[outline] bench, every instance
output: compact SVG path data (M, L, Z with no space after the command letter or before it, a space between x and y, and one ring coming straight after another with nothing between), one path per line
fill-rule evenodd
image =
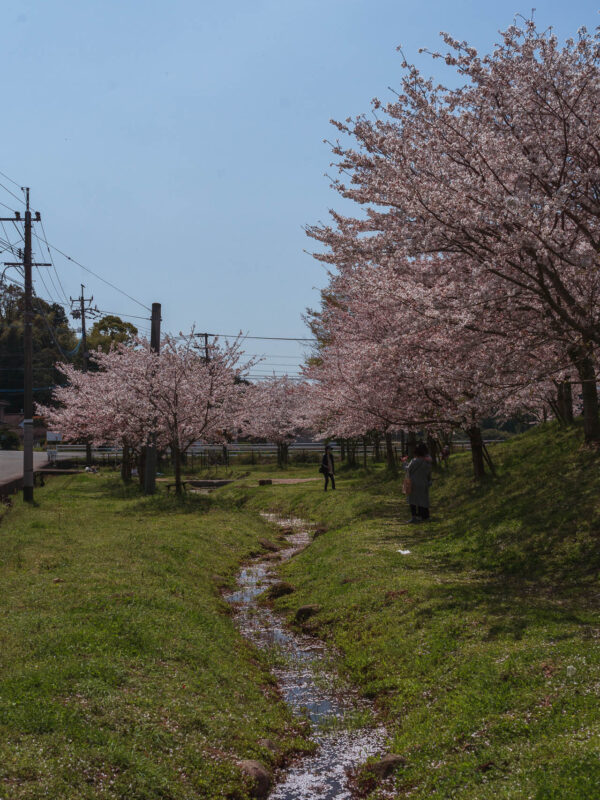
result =
M176 483L174 482L170 482L172 483L166 483L167 493L170 493L171 488L176 488ZM185 481L181 481L181 485L184 491L187 491L187 486L190 481L184 480Z

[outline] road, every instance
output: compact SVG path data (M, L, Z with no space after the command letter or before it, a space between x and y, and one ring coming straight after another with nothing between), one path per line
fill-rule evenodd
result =
M23 451L0 451L0 485L23 476ZM42 452L34 452L34 468L40 467L47 462L47 454Z

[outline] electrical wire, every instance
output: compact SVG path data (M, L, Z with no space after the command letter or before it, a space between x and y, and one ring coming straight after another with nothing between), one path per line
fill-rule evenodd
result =
M0 202L0 206L1 206L14 213L14 209L4 203Z
M94 271L66 253L56 246L48 242L46 237L43 240L47 246L84 270L115 290L135 303L145 309L151 312L151 309L143 303L132 296Z
M12 183L20 189L22 188L20 184L1 171L0 170L0 175L10 182Z
M122 313L101 309L97 309L100 313L112 315L122 317L126 317L132 319L137 319L149 321L149 317Z
M13 192L4 185L4 184L0 183L0 187L2 187L6 191L14 198L20 202L20 203L25 204L25 201L21 198L19 197Z
M52 254L50 248L46 243L46 247L50 261L51 262L59 284L64 298L68 303L68 298L65 291L56 268ZM42 221L40 218L40 223L45 242L47 239L45 229ZM34 228L34 234L41 244L41 241Z
M281 341L310 342L313 343L319 341L313 338L291 337L268 337L244 335L242 333L241 338L243 340L247 339L258 340ZM214 337L216 336L226 338L237 338L238 335L209 333L208 335ZM195 336L204 336L204 334L197 333Z
M38 270L38 274L41 281L43 285L47 295L50 299L52 297L50 292L45 282L43 275L43 271ZM51 273L48 273L48 277L52 285L54 292L58 294L57 288L52 278Z
M39 304L33 304L34 299L41 300L37 295L32 286L32 303L40 315L43 319L45 324L56 347L63 358L67 361L74 356L79 349L81 342L81 338L74 350L67 352L64 351L55 334L56 333L46 316L44 311Z
M23 289L24 289L24 284L10 277L11 276L4 275L2 279L5 281L9 281Z
M13 255L18 256L18 249L15 245L10 242L10 237L9 237L4 224L4 221L1 222L2 227L5 237L5 242L6 246L5 249L8 249Z

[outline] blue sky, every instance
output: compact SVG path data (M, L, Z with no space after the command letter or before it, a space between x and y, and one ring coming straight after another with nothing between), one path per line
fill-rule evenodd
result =
M301 226L326 218L329 206L341 207L324 174L329 170L330 154L322 139L332 136L329 120L368 111L371 97L390 98L389 86L399 85L400 58L395 48L401 43L407 56L442 79L444 66L417 54L419 47L437 48L441 29L488 51L517 12L529 14L532 6L511 2L370 0L234 0L219 3L202 0L28 0L0 6L1 54L4 101L0 171L31 187L33 206L41 211L48 240L150 307L154 300L163 304L163 328L176 333L196 323L199 331L290 337L307 335L300 317L306 306L318 304L318 289L327 281L323 268L303 251L310 246ZM542 0L536 3L536 18L541 26L553 25L560 37L573 35L581 24L593 28L600 22L595 2ZM55 262L67 295L76 295L82 281L102 309L136 315L146 311L59 256ZM252 342L246 347L252 353L268 353L267 363L279 372L296 365L302 348L293 342ZM37 278L39 295L59 297L46 276L47 289ZM0 188L0 201L16 208L16 202Z

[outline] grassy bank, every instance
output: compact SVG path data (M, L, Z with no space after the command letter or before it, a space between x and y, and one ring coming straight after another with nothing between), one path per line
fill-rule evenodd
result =
M40 507L28 508L17 502L0 524L0 799L7 800L106 798L185 800L192 798L246 797L236 760L251 757L273 766L302 744L293 720L278 698L265 664L239 637L218 591L219 585L232 579L241 559L261 549L258 541L267 528L257 515L211 507L207 497L190 497L182 504L164 496L143 499L134 491L124 492L115 478L87 475L53 479L36 495ZM260 738L277 741L277 755L259 744Z
M580 447L581 433L545 426L494 448L500 477L478 488L472 484L469 455L454 456L448 473L436 476L433 491L433 521L423 526L403 526L408 514L397 481L385 480L383 473L356 472L338 476L338 491L325 494L318 483L255 488L255 479L223 489L217 495L221 505L258 510L266 508L311 519L328 530L283 570L297 590L276 603L291 616L298 606L314 602L322 606L312 625L341 649L343 667L366 695L374 697L389 722L393 749L407 760L395 779L396 797L565 800L600 797L600 648L600 585L600 460ZM366 771L361 779L365 796L377 797L377 788Z

